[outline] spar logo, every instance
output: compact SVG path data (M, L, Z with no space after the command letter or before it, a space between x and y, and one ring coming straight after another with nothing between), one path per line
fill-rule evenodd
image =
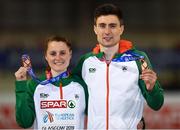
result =
M40 104L40 108L42 109L57 108L75 108L76 104L75 101L71 100L67 101L68 100L50 100L46 101L41 101Z

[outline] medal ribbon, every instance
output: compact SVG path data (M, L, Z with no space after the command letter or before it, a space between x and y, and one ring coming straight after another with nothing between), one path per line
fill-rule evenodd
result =
M144 59L144 56L138 54L133 52L134 51L128 50L130 51L126 51L125 54L128 54L126 56L122 56L117 58L112 59L113 62L124 62L135 61L140 59Z
M37 77L33 71L31 64L30 58L29 55L25 54L23 55L22 56L22 61L24 66L25 64L27 68L28 66L28 73L31 77L33 79L37 82L42 85L44 85L58 81L62 78L68 77L68 72L66 71L62 73L55 77L51 77L50 79L45 79L47 80L42 81Z

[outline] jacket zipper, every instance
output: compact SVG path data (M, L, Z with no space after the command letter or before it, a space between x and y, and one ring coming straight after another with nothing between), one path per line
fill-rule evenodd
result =
M107 91L106 96L106 130L110 129L109 128L109 63L106 63L107 67L106 72L106 87Z

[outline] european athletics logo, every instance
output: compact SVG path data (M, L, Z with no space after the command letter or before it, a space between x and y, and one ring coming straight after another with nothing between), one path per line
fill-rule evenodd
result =
M48 119L51 124L54 120L53 116L55 116L53 114L48 111L47 110L43 118L43 122L46 123L48 122Z

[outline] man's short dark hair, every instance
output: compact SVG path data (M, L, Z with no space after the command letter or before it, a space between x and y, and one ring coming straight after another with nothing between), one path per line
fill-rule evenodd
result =
M104 15L116 15L117 16L119 20L121 25L124 25L122 12L119 7L116 6L112 4L104 4L99 6L95 9L94 16L94 25L96 25L97 18Z

